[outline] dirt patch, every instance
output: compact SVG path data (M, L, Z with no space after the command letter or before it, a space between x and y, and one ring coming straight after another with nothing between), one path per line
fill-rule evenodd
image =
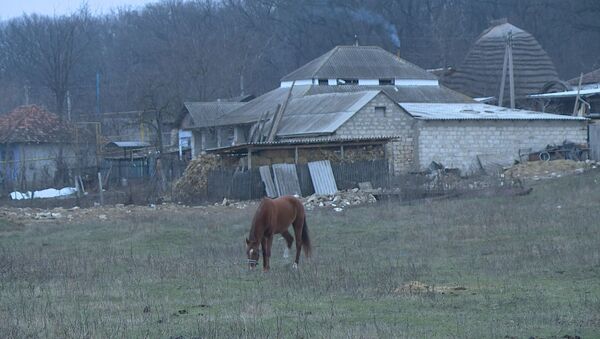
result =
M416 281L410 281L395 289L394 292L398 294L418 294L433 293L444 294L457 295L467 290L467 288L462 286L454 285L456 286L446 285L429 285L422 282Z
M541 179L556 178L568 175L580 174L590 169L594 169L598 167L598 163L591 161L555 160L551 161L536 161L520 163L508 169L504 173L505 178L539 180Z

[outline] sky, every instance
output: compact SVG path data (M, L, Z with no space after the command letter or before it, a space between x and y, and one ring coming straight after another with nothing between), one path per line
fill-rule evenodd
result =
M107 13L112 9L118 8L123 6L136 8L142 6L147 3L155 2L158 0L66 0L0 0L0 20L4 20L19 16L24 13L31 14L36 13L46 15L62 15L71 13L81 7L82 3L86 3L92 14L98 14Z

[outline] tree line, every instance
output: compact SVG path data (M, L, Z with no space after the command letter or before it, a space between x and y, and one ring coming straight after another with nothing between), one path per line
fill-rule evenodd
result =
M206 101L246 94L261 94L277 86L282 76L336 46L353 44L357 39L360 45L378 45L424 68L459 65L471 45L492 19L503 18L533 34L553 60L561 78L568 79L600 66L600 2L596 0L332 0L203 0L195 1L168 0L149 4L140 9L120 8L108 14L94 15L85 6L72 14L57 16L25 15L0 22L0 113L25 103L41 104L64 117L86 113L137 110L152 110L169 113L176 112L184 101Z

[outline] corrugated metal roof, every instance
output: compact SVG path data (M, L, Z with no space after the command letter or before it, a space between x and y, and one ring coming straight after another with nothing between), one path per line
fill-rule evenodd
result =
M275 198L278 196L277 193L276 188L271 175L271 171L269 166L260 166L259 168L259 172L262 180L265 186L266 193L269 198Z
M224 115L216 121L213 125L218 126L253 123L259 120L264 113L269 112L269 118L272 117L277 109L277 106L283 104L289 92L290 88L282 88L280 87L266 93L238 108ZM303 96L310 86L293 86L291 98Z
M319 137L299 138L289 138L280 140L250 143L237 145L206 149L207 152L214 152L231 151L244 150L250 147L255 148L260 148L264 146L285 146L304 145L328 143L333 144L368 143L372 142L374 143L387 142L387 141L399 138L399 136L390 135L388 136L376 136L354 137L323 136Z
M593 71L586 73L583 75L582 84L596 84L600 83L600 68ZM569 80L568 79L568 83L575 86L578 86L580 77L578 76Z
M291 98L291 100L302 97L317 94L340 93L362 92L369 91L384 91L394 102L474 102L471 98L442 86L354 86L352 85L346 86L304 85L302 86L294 86ZM269 92L222 116L212 125L217 126L254 123L258 121L266 112L270 113L268 117L270 120L277 109L277 105L283 104L290 88L278 88ZM284 117L288 115L289 105L284 114Z
M232 111L245 105L247 103L241 102L228 102L219 101L215 102L185 102L184 105L189 113L191 120L184 120L183 128L196 128L210 126L214 125L220 117Z
M302 195L301 191L295 165L293 164L273 164L272 166L274 177L274 181L277 192L279 196L288 195Z
M433 103L400 103L401 107L414 117L425 120L587 120L586 118L561 115L522 110L477 103L473 104Z
M282 81L304 80L320 78L327 79L345 78L358 79L378 79L383 78L437 80L437 77L421 68L377 46L337 46L328 52L313 60L282 78Z
M308 164L309 170L315 193L324 195L325 194L335 194L338 190L332 169L331 164L329 160L321 160L323 161L309 162Z
M475 102L472 98L443 86L391 86L393 85L379 86L349 85L339 86L323 86L315 85L310 87L306 94L308 95L328 93L337 93L363 91L384 91L394 102L452 102L456 103L465 102Z
M334 133L337 129L377 95L379 91L369 91L365 92L341 93L334 93L306 96L290 100L281 121L279 129L277 133L277 137L288 137L306 135L318 135Z
M533 98L556 98L575 97L579 94L577 90L569 90L571 91L556 92L550 93L536 94L528 95L528 97ZM579 95L582 96L589 96L594 95L600 93L600 88L590 88L588 89L584 89L580 90Z
M106 146L115 146L121 148L140 148L151 147L150 143L146 142L136 141L115 141L107 144Z

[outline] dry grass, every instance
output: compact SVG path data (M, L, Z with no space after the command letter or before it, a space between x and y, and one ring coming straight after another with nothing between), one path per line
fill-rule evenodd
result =
M450 200L404 206L389 202L346 210L340 214L327 210L312 210L308 221L315 248L313 259L301 261L300 271L293 271L282 257L283 241L276 239L271 273L247 272L243 248L253 210L230 209L225 213L196 213L192 210L119 219L113 222L88 221L77 224L45 224L17 225L0 222L0 337L253 337L506 337L562 337L566 335L594 336L600 333L600 240L598 210L600 203L600 173L591 173L538 184L529 196ZM419 288L406 290L411 284Z

